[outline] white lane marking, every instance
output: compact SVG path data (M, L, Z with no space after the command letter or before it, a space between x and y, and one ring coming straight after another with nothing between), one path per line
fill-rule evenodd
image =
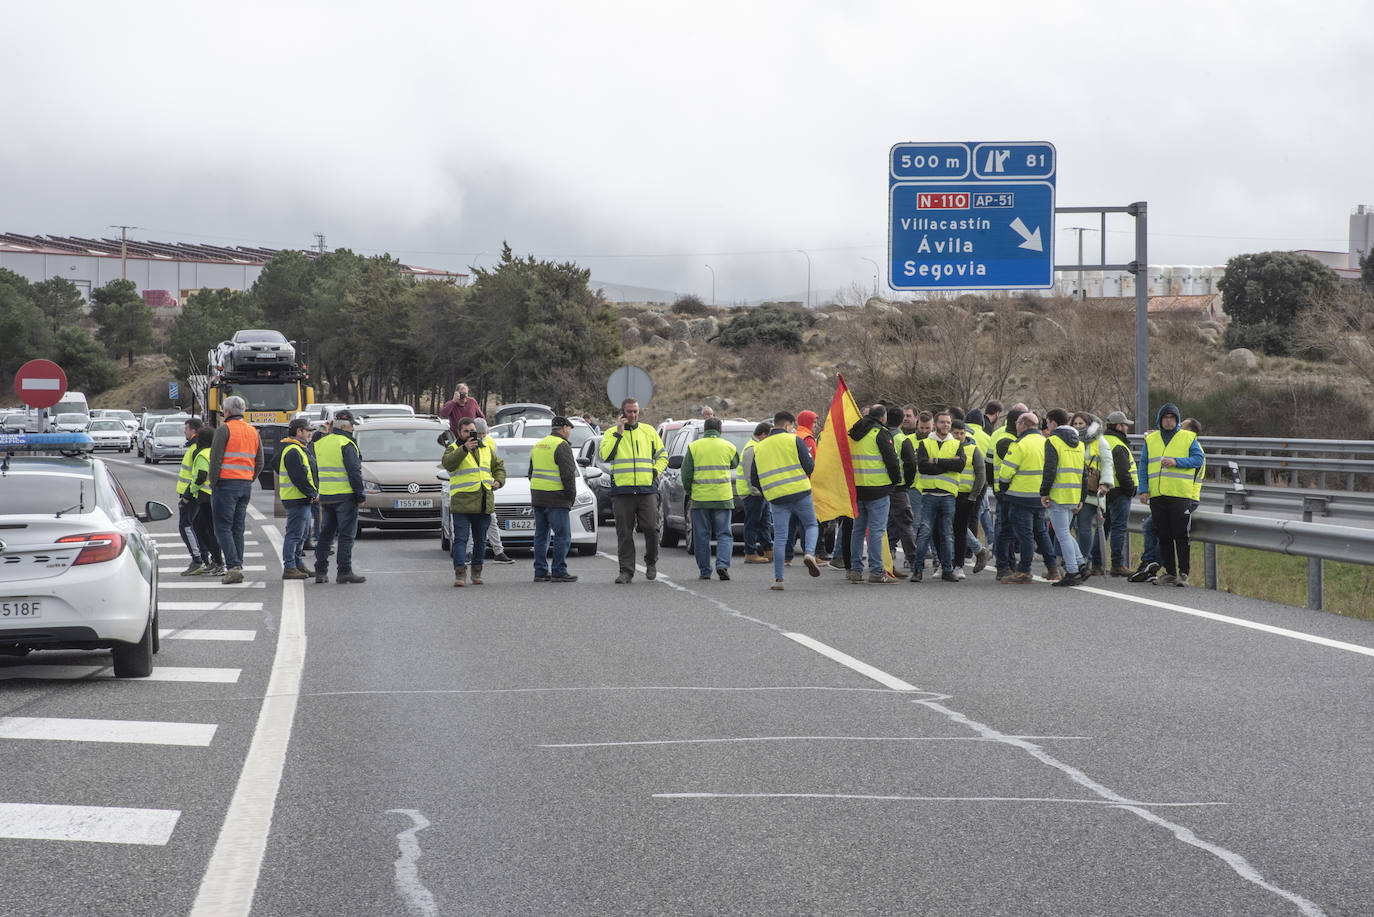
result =
M158 555L159 560L190 560L190 553L165 553L159 552ZM246 551L243 556L245 559L250 558L260 558L264 557L263 552L256 552Z
M177 810L0 803L0 837L18 839L72 841L162 846L167 844L181 813Z
M178 533L150 533L150 537L159 542L166 541L175 544L179 544L183 541ZM246 546L251 545L255 546L261 544L258 540L250 538L246 538L244 542Z
M408 911L414 917L436 917L438 910L436 900L419 878L418 862L422 853L417 837L418 832L430 827L430 823L419 811L406 809L390 809L387 814L403 814L411 819L413 826L397 835L400 854L395 862L394 884L398 894L405 903Z
M107 665L22 665L0 667L0 680L26 679L45 680L68 680L92 678L114 678L113 669ZM120 680L131 683L154 681L216 683L236 683L242 670L235 668L170 667L158 665L148 677Z
M1246 628L1340 650L1374 657L1374 647L1348 643L1306 633L1192 608L1158 600L1087 586L1075 587L1080 591L1167 610Z
M263 522L267 517L255 507L250 504L246 507L247 515L258 522Z
M194 917L249 917L269 834L297 704L306 649L304 618L304 591L301 581L283 582L283 608L272 672L244 766L190 915ZM279 555L281 547L273 527L265 530Z
M1119 809L1130 812L1150 823L1168 829L1177 839L1212 854L1224 862L1241 878L1296 905L1305 917L1321 917L1324 913L1318 905L1295 893L1271 884L1241 855L1220 846L1201 840L1189 829L1158 816L1089 777L1083 772L1055 758L1033 743L1004 734L940 703L945 697L926 691L930 697L910 701L942 714L955 723L969 728L983 736L1022 750L1043 763L1060 771L1075 782L1114 804ZM890 687L901 685L897 690L912 691L920 690L882 671L804 635L787 633L767 622L760 623L827 657ZM747 617L720 602L715 603L737 617Z
M0 717L0 739L46 740L193 746L209 746L217 728L215 724L62 718Z
M256 639L257 632L253 630L207 629L173 629L161 628L159 634L161 639L178 639L208 641L233 641L250 642Z
M162 575L172 576L181 574L183 568L173 567L160 567L158 572ZM241 568L246 572L266 572L266 565L246 565Z
M175 582L159 579L158 588L171 590L196 589L223 589L227 590L246 589L260 589L265 588L265 581L246 581L241 583L228 585L218 582Z
M556 749L651 746L745 743L797 742L983 742L991 741L981 737L957 736L946 737L928 736L902 737L829 736L771 736L763 737L707 738L671 740L654 740L540 744L534 747Z
M197 612L214 611L261 611L265 603L257 602L190 602L158 601L159 612L168 611L193 611Z
M651 798L672 799L804 799L921 802L1024 803L1049 803L1120 807L1121 804L1101 799L1042 797L949 796L923 796L855 794L797 793L738 793L680 792L652 794ZM1193 807L1230 805L1223 802L1139 802L1134 805L1157 807Z
M798 643L894 690L901 691L917 691L920 690L906 682L810 637L804 634L787 632L784 636Z

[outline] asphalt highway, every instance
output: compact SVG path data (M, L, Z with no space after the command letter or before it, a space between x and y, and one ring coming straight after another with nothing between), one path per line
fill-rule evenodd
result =
M0 837L8 911L18 914L493 915L1257 915L1374 913L1374 775L1374 624L1212 592L1095 579L1080 589L998 586L989 570L964 582L852 586L832 567L813 580L799 563L788 569L786 592L770 592L771 567L735 564L731 582L702 581L682 548L663 549L657 581L615 586L614 531L603 530L601 556L569 559L576 585L534 584L528 554L511 566L486 564L484 586L456 589L436 533L363 536L354 554L365 585L281 583L270 494L258 492L249 535L263 555L246 588L166 586L162 625L164 630L253 631L253 639L164 639L158 669L237 669L236 681L113 681L105 653L46 654L0 663L0 727L16 717L214 725L207 745L0 738L8 778L0 801L179 813L166 839L96 841ZM135 501L170 498L172 470L111 461ZM170 521L156 524L167 556L181 552Z

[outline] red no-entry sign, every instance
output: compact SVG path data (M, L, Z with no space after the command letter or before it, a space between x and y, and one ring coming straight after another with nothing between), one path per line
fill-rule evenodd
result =
M15 393L24 404L34 408L47 408L56 405L67 391L67 378L63 370L54 362L44 359L35 359L26 363L16 372L14 384Z

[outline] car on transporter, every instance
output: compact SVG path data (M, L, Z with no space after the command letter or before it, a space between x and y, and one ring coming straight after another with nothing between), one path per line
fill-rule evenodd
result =
M110 650L114 675L119 678L150 676L159 646L157 547L143 523L171 518L167 505L149 500L139 513L111 469L93 454L94 441L87 434L11 434L0 434L0 656L17 657L44 650Z
M495 491L495 513L491 522L498 527L503 545L508 550L533 550L534 516L528 475L531 453L541 438L505 438L494 443L496 453L504 463L507 477L505 485ZM576 493L574 505L570 511L571 552L581 555L591 555L597 552L598 516L596 499L580 468L576 478ZM441 546L446 552L450 550L453 534L453 527L449 505L448 472L441 469L437 477L443 481Z
M362 463L365 500L359 507L359 532L365 528L395 531L433 530L440 526L444 486L436 481L436 473L443 471L441 460L445 447L438 442L439 436L448 431L448 423L429 418L398 416L375 416L356 424L354 433Z

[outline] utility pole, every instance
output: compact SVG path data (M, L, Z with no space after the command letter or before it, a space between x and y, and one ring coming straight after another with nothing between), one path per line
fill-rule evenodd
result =
M108 228L121 228L121 249L122 279L127 281L127 231L130 229L137 229L141 227L116 224L111 224Z
M714 307L716 303L715 296L715 273L714 269L709 263L704 266L711 272L712 282L711 303Z
M1083 277L1083 233L1087 231L1099 231L1089 227L1074 226L1065 228L1077 232L1078 250L1078 258L1077 262L1078 272L1078 298L1081 303L1085 298L1085 291Z
M811 258L808 252L804 250L794 250L798 253L803 254L807 261L807 283L806 306L810 309L811 303Z
M326 250L326 241L325 234L321 232L314 232L313 235L316 241L315 244L317 255L322 256Z

